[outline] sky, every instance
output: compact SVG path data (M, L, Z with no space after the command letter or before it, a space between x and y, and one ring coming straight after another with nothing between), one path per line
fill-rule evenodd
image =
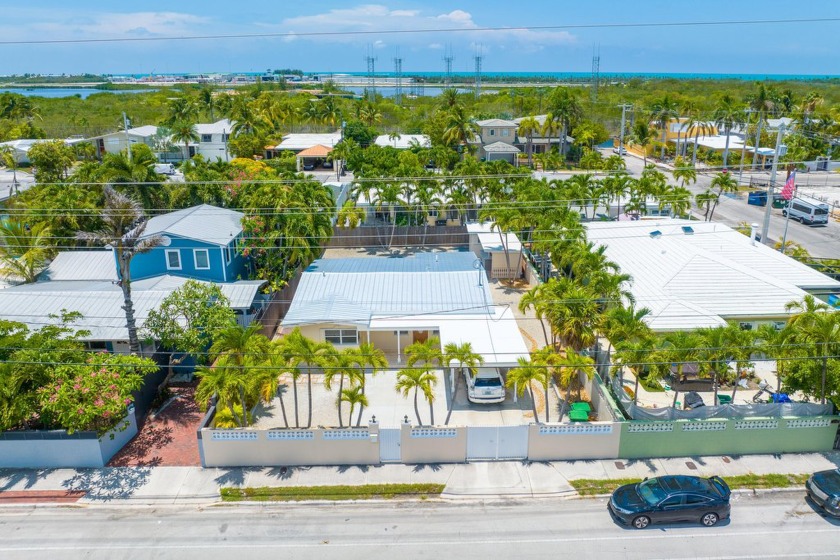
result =
M475 30L479 28L804 18L840 18L840 3L835 0L761 0L759 12L756 0L705 0L696 3L665 0L614 1L548 0L515 1L479 0L430 0L233 2L229 0L115 2L83 0L5 0L0 21L0 75L27 73L53 74L90 72L116 74L246 72L262 72L269 69L296 68L308 72L365 72L367 55L375 57L376 71L392 72L396 55L403 59L403 72L444 71L444 53L451 51L455 72L473 72L475 54L481 53L484 72L590 72L594 50L599 50L601 72L784 74L840 75L839 21L829 22L722 26ZM145 39L233 34L285 34L281 37L90 43L14 44L24 41L98 39ZM305 35L305 33L369 32L351 35ZM420 33L404 33L411 30L432 30Z

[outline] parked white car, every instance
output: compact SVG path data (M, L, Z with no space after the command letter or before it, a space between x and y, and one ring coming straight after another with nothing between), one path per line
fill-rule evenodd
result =
M506 392L502 376L497 368L481 367L477 369L475 376L472 376L468 368L464 369L468 392L468 400L473 403L482 404L491 404L504 402L506 396Z

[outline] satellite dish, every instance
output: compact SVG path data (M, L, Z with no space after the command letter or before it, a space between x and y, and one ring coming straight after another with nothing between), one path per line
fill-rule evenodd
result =
M167 236L161 236L161 246L167 247L171 245L171 238Z
M480 269L483 265L483 264L480 259L476 259L473 263L473 268L476 269Z

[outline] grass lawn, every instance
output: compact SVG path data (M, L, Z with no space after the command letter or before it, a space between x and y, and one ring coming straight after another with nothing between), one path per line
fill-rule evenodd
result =
M769 474L765 475L749 474L723 478L732 490L741 489L754 489L787 488L797 486L803 486L810 475L806 474ZM637 478L630 478L626 479L613 479L609 480L585 479L571 480L569 482L581 496L588 496L609 494L622 485L642 482Z
M241 488L224 488L220 490L222 501L229 502L252 501L287 501L330 500L334 501L347 500L378 499L388 499L409 497L423 499L439 496L444 488L445 484L393 484L346 486L273 487Z

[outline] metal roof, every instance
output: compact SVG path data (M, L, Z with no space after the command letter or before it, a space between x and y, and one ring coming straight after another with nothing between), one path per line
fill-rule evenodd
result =
M116 262L112 251L106 250L93 250L91 251L61 251L50 264L48 268L39 275L39 281L65 281L76 280L99 281L118 281Z
M285 150L300 151L320 144L321 145L331 147L339 143L343 137L339 130L333 133L299 133L289 134L283 137L281 143L276 146L274 150Z
M480 120L476 121L476 124L481 127L510 127L515 128L517 127L517 123L513 121L501 119L487 119L485 120Z
M726 320L744 318L773 320L787 318L788 312L784 308L789 301L801 299L810 290L840 290L840 283L762 244L752 244L749 238L721 223L663 219L659 220L620 222L593 222L586 224L590 241L606 246L606 256L620 266L621 271L633 276L632 291L639 305L652 309L648 321L653 330L670 331L722 324ZM683 231L686 226L691 228L691 234ZM661 235L651 236L653 231L659 231Z
M515 233L509 232L502 235L498 228L493 229L491 222L474 222L466 224L467 230L470 235L476 235L479 242L484 252L504 252L507 247L507 252L520 252L522 245Z
M233 124L229 119L223 119L216 122L207 124L202 123L194 125L198 134L220 134L230 133L232 128Z
M377 137L374 142L377 145L383 147L393 147L397 149L407 149L412 148L415 143L424 148L428 148L431 147L431 142L429 136L422 134L400 134L398 138L391 139L389 135L385 134Z
M437 314L456 313L469 315L490 313L493 300L482 271L473 267L477 257L470 252L442 252L438 253L424 253L406 257L393 257L322 259L313 262L303 274L290 308L283 321L284 326L330 322L353 324L363 324L371 316L410 316L433 313Z
M521 153L521 150L515 146L501 141L497 141L487 145L483 146L483 151L490 153Z
M164 235L168 234L218 245L226 245L242 231L241 221L244 213L205 204L156 216L149 219L143 237L159 234Z
M91 331L83 340L128 340L123 308L123 295L119 286L109 281L92 282L86 281L52 281L16 286L0 291L0 318L24 323L34 330L56 322L54 316L63 310L78 312L83 316L72 325L75 329ZM138 327L142 328L151 310L159 307L163 299L189 280L169 275L132 282L132 295ZM263 281L245 281L218 285L231 302L230 307L237 309L246 309L250 307Z

